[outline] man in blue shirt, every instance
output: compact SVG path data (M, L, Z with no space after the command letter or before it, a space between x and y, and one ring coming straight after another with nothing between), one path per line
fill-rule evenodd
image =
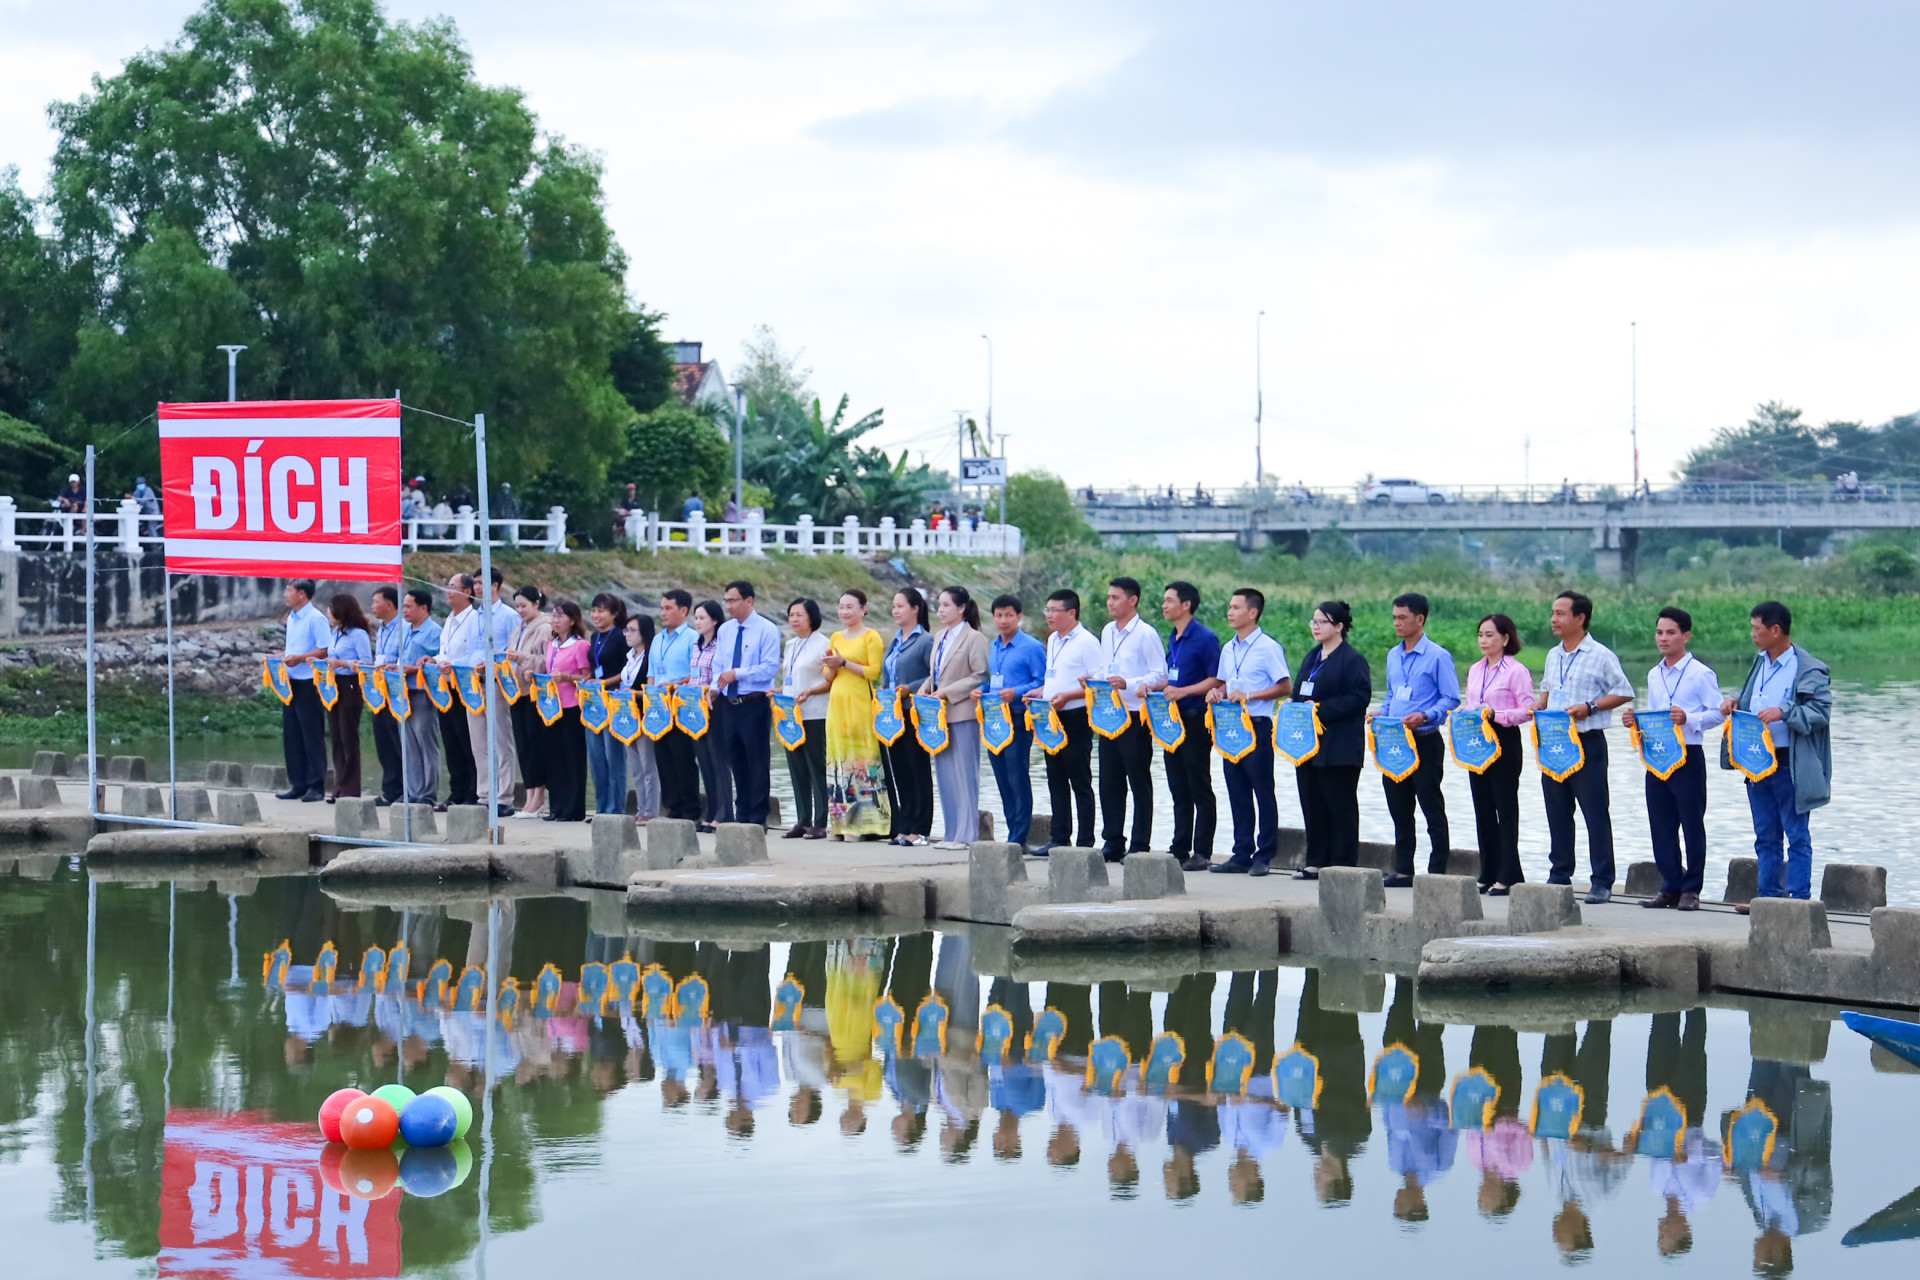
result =
M777 626L756 612L755 588L749 581L737 580L728 584L722 600L730 620L722 625L716 636L716 671L712 684L718 705L724 708L719 719L720 745L735 791L734 813L739 822L765 824L769 805L772 710L770 695L780 668L781 635Z
M1446 748L1441 729L1449 712L1461 703L1457 670L1452 655L1424 634L1430 603L1421 593L1409 592L1394 598L1391 623L1401 642L1390 650L1387 661L1388 697L1379 715L1402 720L1411 731L1419 762L1412 775L1398 782L1382 774L1386 802L1395 827L1395 871L1384 880L1387 887L1411 887L1416 836L1414 817L1415 803L1426 817L1430 848L1428 874L1447 874L1450 851L1450 835L1441 788Z
M1006 819L1006 841L1025 846L1029 836L1032 813L1030 766L1032 731L1025 725L1024 697L1041 689L1045 682L1046 654L1043 644L1023 630L1022 603L1016 595L1002 594L991 603L996 635L989 648L989 687L974 690L974 699L1000 698L1013 724L1013 738L1001 752L987 756L1001 796Z
M649 647L648 681L658 685L679 685L690 679L692 653L699 640L688 618L694 601L688 590L676 588L662 594L660 606L661 625ZM660 778L662 814L668 818L700 821L698 757L695 742L676 723L655 742L654 753Z
M398 664L407 678L409 713L405 722L408 746L406 788L408 802L434 806L439 796L440 717L418 679L422 661L439 656L442 628L431 616L432 593L420 587L407 590L401 607L403 627Z
M301 579L289 582L283 594L290 611L286 622L284 654L292 697L282 712L283 746L290 787L276 798L317 802L325 799L326 762L324 736L325 712L314 684L311 661L325 658L332 637L327 617L310 602L316 589L313 580Z
M375 714L371 718L376 749L382 768L382 784L375 806L385 807L401 799L404 792L401 722L392 714ZM372 616L378 624L374 644L374 664L380 668L399 664L406 625L400 618L400 592L397 586L383 585L375 589L372 604Z
M1174 808L1174 831L1169 850L1190 872L1209 869L1217 824L1217 806L1212 784L1212 743L1206 720L1206 694L1216 686L1221 645L1217 635L1194 619L1201 602L1197 588L1186 580L1169 583L1163 593L1162 614L1175 630L1166 642L1167 695L1175 703L1186 733L1177 751L1164 752L1165 769Z

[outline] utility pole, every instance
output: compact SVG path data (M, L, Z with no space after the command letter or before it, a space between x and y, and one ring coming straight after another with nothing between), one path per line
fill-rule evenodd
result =
M1640 461L1637 444L1637 321L1630 322L1630 436L1633 458L1633 492L1637 497L1640 487Z
M244 345L221 345L215 348L227 353L229 378L228 383L228 402L237 401L237 358L239 353L249 349Z
M966 427L965 410L954 410L956 417L957 451L957 467L955 475L955 487L956 507L964 506L964 461L966 457Z
M1005 475L1006 442L1007 436L1003 435L999 439L1000 457L1003 461L1003 480L1000 490L1000 523L1004 526L1007 522L1007 493L1009 477Z
M1255 487L1257 491L1263 487L1264 479L1262 450L1263 414L1262 351L1262 324L1265 310L1260 310L1256 317L1256 480Z
M989 335L981 334L982 339L987 345L987 403L985 420L988 451L991 455L994 441L993 416L993 396L994 370L993 347Z

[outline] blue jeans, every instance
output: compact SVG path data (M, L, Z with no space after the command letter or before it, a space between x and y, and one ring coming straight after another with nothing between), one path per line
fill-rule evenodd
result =
M998 754L989 754L989 761L1002 802L1006 821L1005 841L1023 845L1027 842L1033 809L1032 787L1030 774L1032 731L1025 728L1023 717L1007 746Z
M1784 753L1774 774L1759 782L1748 782L1747 789L1755 832L1755 849L1758 860L1758 897L1811 898L1812 854L1808 814L1797 812L1795 788L1788 761ZM1783 840L1786 848L1783 869L1782 850Z
M624 814L627 789L626 778L626 748L609 729L598 734L583 728L586 740L586 750L595 798L595 813Z

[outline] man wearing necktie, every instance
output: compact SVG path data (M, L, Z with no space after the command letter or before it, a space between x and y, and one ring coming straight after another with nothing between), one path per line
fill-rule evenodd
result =
M732 781L735 798L734 812L738 821L765 825L769 804L772 709L770 694L780 666L781 636L777 626L755 612L755 589L751 583L740 579L727 585L722 602L730 618L718 631L715 644L728 666L714 675L712 687L725 709L719 720L722 754Z

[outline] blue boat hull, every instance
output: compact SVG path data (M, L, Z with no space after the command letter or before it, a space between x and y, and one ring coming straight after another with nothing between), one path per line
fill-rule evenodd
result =
M1920 1024L1873 1016L1850 1011L1842 1014L1843 1020L1850 1029L1866 1037L1877 1045L1915 1065L1920 1067Z

